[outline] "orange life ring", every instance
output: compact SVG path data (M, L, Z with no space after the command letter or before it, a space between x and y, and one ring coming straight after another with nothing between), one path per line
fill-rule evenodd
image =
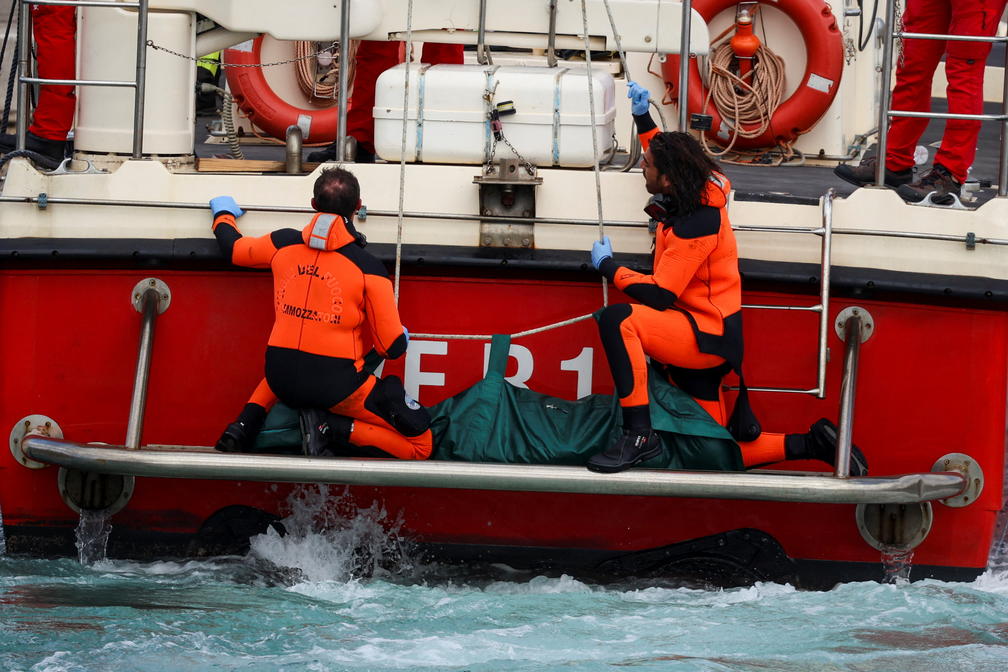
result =
M741 149L761 149L792 142L801 134L812 128L822 117L835 99L844 65L844 51L842 34L829 6L821 0L777 0L770 5L783 12L795 23L802 35L807 55L807 63L802 81L793 94L780 104L772 118L772 125L761 135L750 138L738 137L733 147ZM691 64L689 74L688 109L690 113L700 112L708 95L695 60ZM722 11L737 4L738 0L694 0L692 6L708 23ZM662 66L663 77L673 98L677 96L680 57L670 55ZM705 112L713 116L712 130L706 132L708 139L724 146L731 140L732 132L722 129L722 117L715 108ZM758 129L755 124L747 128Z
M237 105L249 118L251 122L275 138L285 139L287 128L293 124L302 127L302 141L316 143L330 142L336 138L338 123L338 107L323 109L306 109L298 108L284 101L269 87L261 67L257 67L261 62L261 48L264 35L253 40L251 50L227 49L224 53L224 63L240 64L225 68L228 85Z

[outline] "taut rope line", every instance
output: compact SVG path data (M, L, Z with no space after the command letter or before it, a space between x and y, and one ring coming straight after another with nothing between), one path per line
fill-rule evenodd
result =
M398 307L401 272L402 237L404 210L404 193L408 113L410 66L410 62L412 54L411 34L412 12L413 0L408 0L407 11L407 26L405 48L405 76L400 171L399 201L394 284L394 294L396 303Z
M585 55L587 67L588 84L590 111L590 121L592 129L594 169L597 195L597 201L599 228L599 241L604 240L604 227L598 145L593 84L592 66L587 17L586 0L581 0L585 48ZM602 282L604 307L608 307L608 288L606 279L603 275Z

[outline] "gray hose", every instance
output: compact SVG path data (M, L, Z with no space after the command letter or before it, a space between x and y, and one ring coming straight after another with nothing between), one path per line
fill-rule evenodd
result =
M232 115L233 96L225 90L210 83L203 83L199 85L202 93L210 93L215 92L221 96L223 100L221 115L223 125L226 132L229 146L235 159L240 160L244 160L244 156L240 147L235 130Z

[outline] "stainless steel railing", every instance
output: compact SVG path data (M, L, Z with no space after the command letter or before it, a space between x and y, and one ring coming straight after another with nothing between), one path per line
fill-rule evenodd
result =
M152 356L155 325L160 306L161 297L159 289L152 287L144 291L139 301L142 317L138 353L125 442L125 448L138 451L141 445ZM157 282L152 280L152 284Z
M28 124L29 84L50 85L117 87L135 88L133 142L132 157L138 159L142 157L145 93L147 36L148 22L148 0L140 0L136 2L115 2L96 0L34 0L30 3L25 0L21 0L19 13L18 67L19 71L18 112L16 131L16 147L20 150L25 149ZM28 76L32 37L30 5L75 6L100 7L138 10L137 50L136 57L136 79L132 81L42 79Z
M893 44L895 39L917 39L997 43L1008 44L1008 37L991 37L916 33L894 30L896 3L900 0L888 0L887 6L884 41L881 90L879 114L879 137L877 151L877 170L876 187L884 187L888 126L892 117L908 117L934 119L951 119L1001 122L1000 160L999 167L998 197L1008 196L1008 48L1005 57L1005 78L1003 90L1002 113L994 115L984 114L963 114L924 112L901 110L892 110L890 96L893 54Z
M122 446L97 446L29 434L22 442L22 450L30 459L84 471L144 477L249 481L273 483L317 483L382 487L410 487L700 498L797 502L861 504L912 503L955 497L969 485L962 473L951 471L876 477L840 478L820 472L778 472L762 470L743 472L705 472L635 469L615 474L597 474L582 467L381 459L367 459L219 453L209 448L185 447L169 450L152 446L134 452Z
M850 477L850 461L852 449L852 434L857 376L861 338L861 317L853 315L846 320L846 345L840 396L834 468L834 476L845 479Z

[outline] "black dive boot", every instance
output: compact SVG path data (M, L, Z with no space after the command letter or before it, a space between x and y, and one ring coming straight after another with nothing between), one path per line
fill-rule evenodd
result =
M331 434L328 420L329 412L319 409L303 409L298 412L302 439L302 445L303 453L308 456L317 456L324 455L328 448L331 438Z
M254 441L267 415L265 409L257 404L248 403L235 422L229 424L215 445L216 451L232 453L245 453L252 452Z
M586 467L591 471L605 473L614 473L626 470L641 462L654 458L661 454L662 446L659 438L650 425L650 415L648 405L622 408L625 427L623 433L611 447L589 459Z
M813 459L822 461L834 466L835 461L837 428L831 421L825 418L821 418L812 425L807 434L793 434L785 436L785 455L787 460L806 459ZM850 475L854 477L868 476L868 463L863 453L857 446L851 444Z

